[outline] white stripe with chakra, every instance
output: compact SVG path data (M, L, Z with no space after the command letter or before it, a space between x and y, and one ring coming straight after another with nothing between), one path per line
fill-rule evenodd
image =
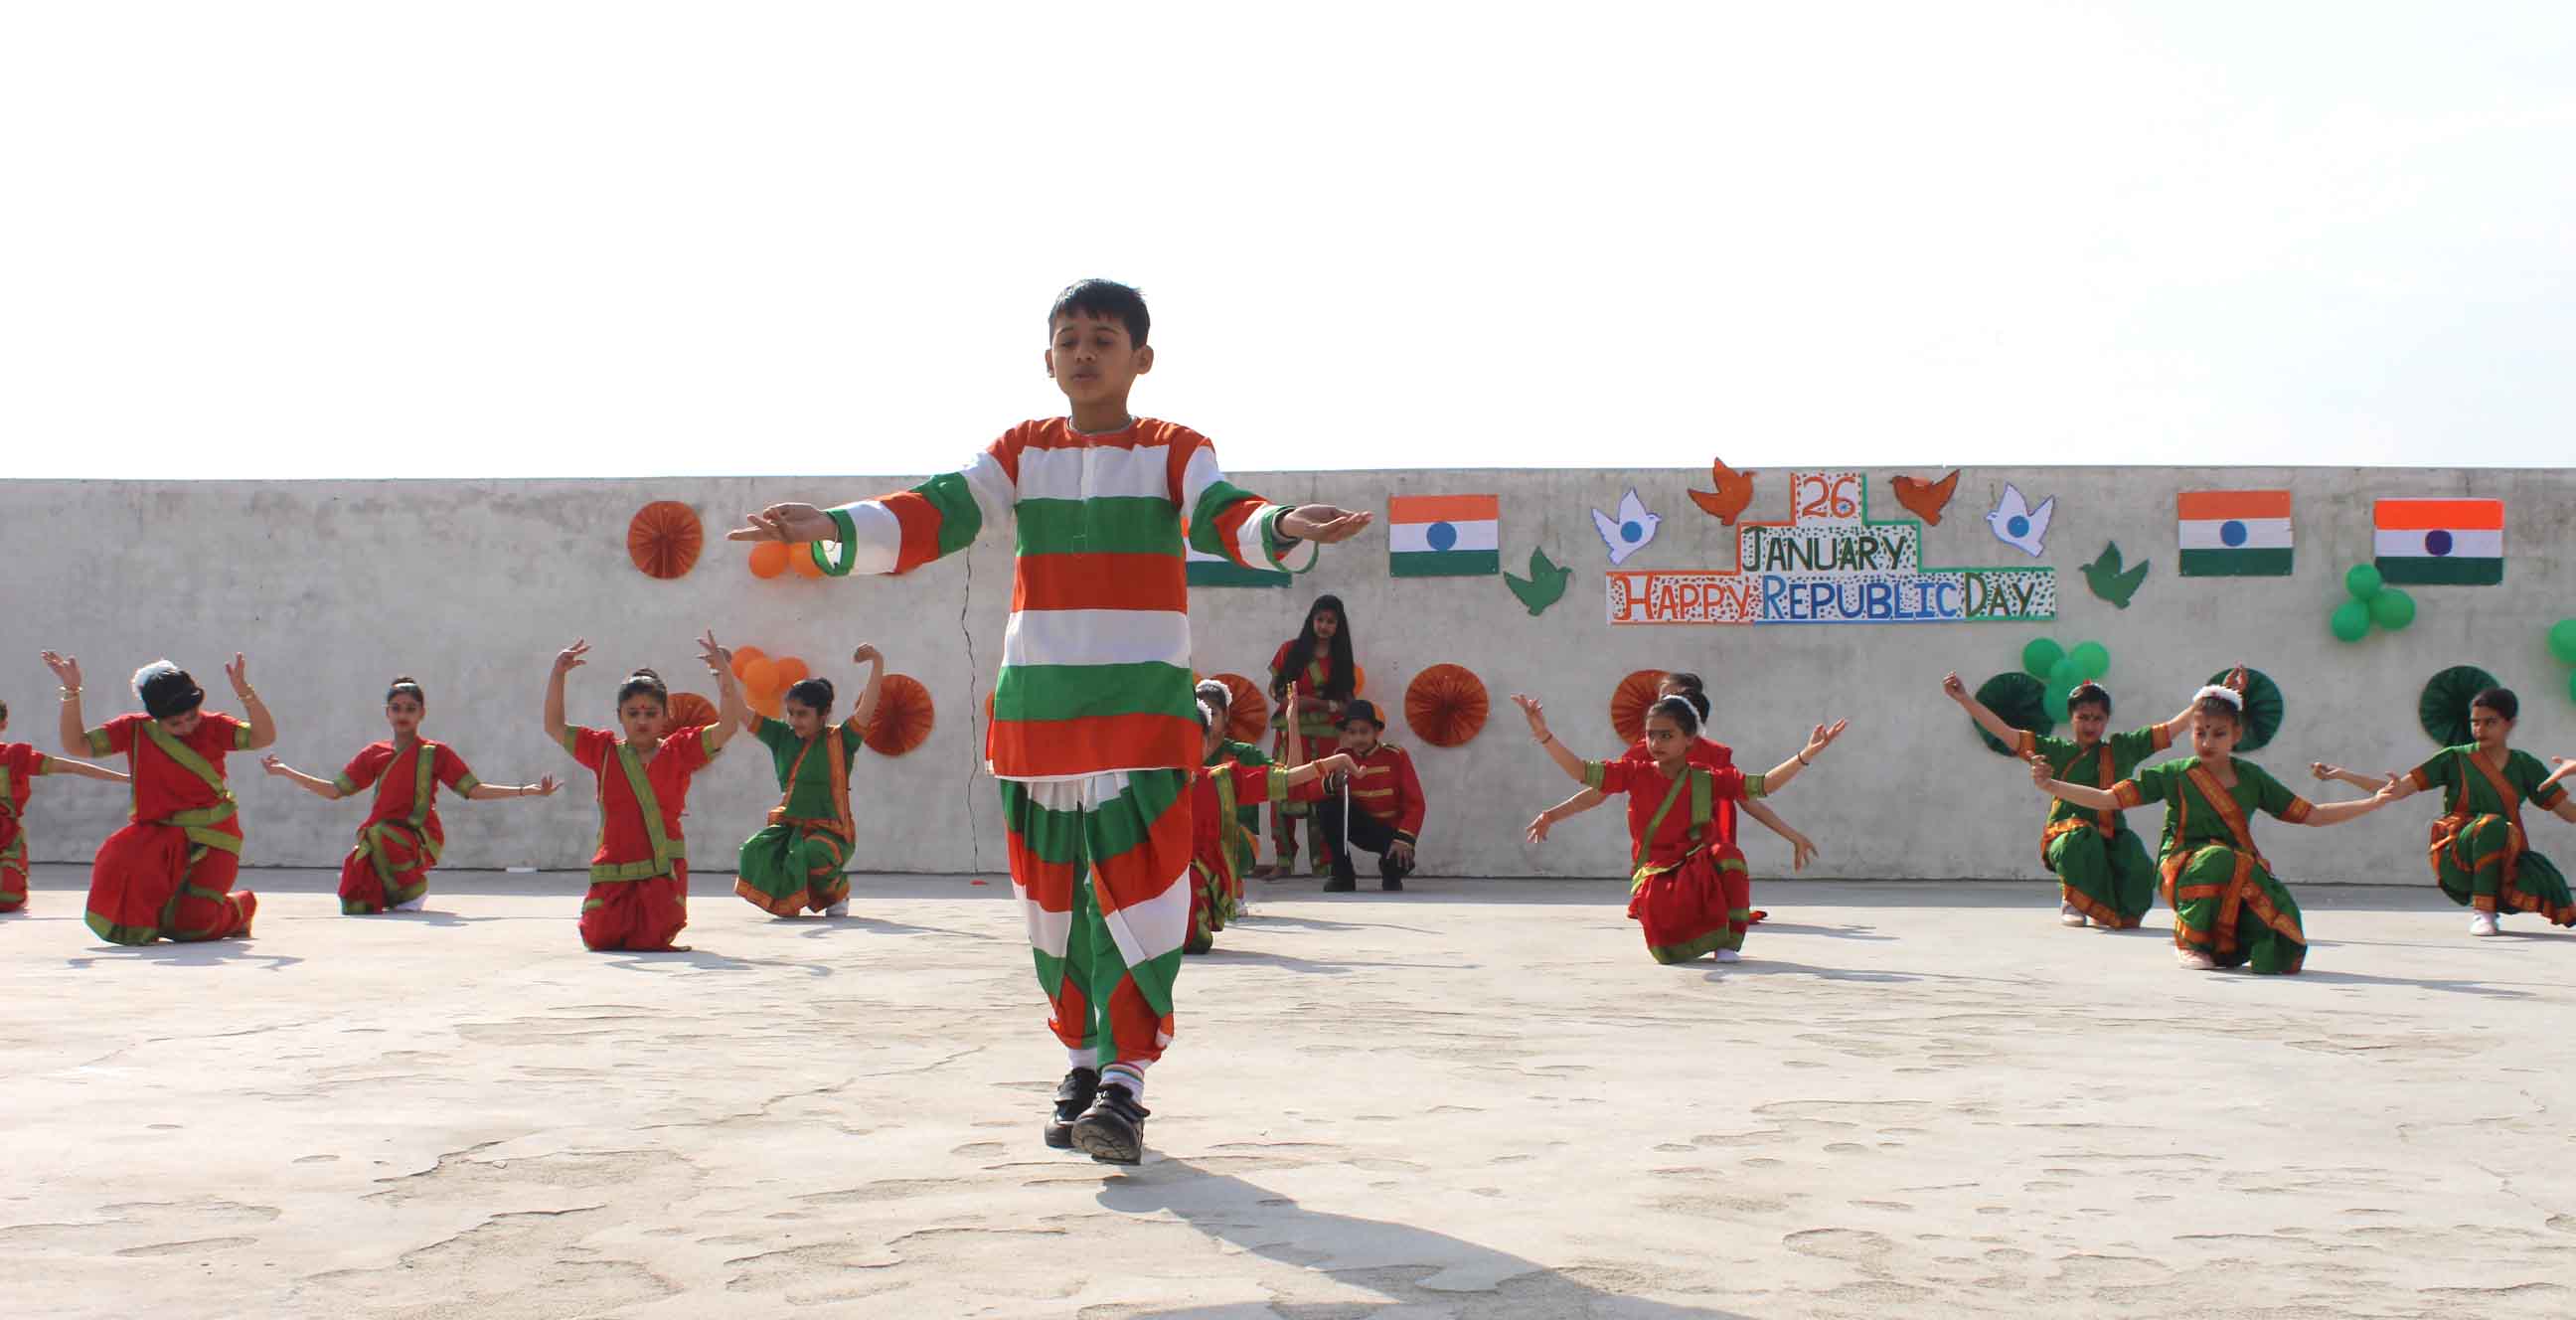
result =
M2235 550L2293 548L2292 520L2288 518L2246 518L2240 519L2184 520L2179 525L2178 548L2186 550ZM2232 543L2225 537L2225 529L2231 525L2242 528L2242 538Z
M1498 520L1456 520L1419 523L1394 523L1389 528L1390 551L1394 553L1437 553L1449 551L1496 551L1499 547ZM1435 546L1430 540L1433 527L1445 526L1453 530L1454 541L1446 546Z
M2500 559L2503 555L2503 531L2495 529L2446 531L2450 541L2446 552L2436 555L2428 544L2428 539L2435 534L2433 529L2380 529L2374 533L2374 552L2377 557L2463 559Z

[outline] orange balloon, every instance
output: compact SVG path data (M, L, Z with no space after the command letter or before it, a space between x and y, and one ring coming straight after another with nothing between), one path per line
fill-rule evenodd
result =
M748 703L752 709L758 713L773 719L782 718L783 698L780 693L773 692L763 695L752 696Z
M781 691L778 663L764 656L755 659L744 665L739 676L748 692L754 696L774 696Z
M797 543L790 547L788 562L798 576L809 579L818 579L824 576L824 571L816 562L813 556L811 543Z
M766 652L757 646L743 646L732 649L731 668L737 678L745 677L749 663L766 658Z
M754 576L764 579L774 578L787 569L789 557L789 548L784 542L764 541L754 546L749 555L749 566Z
M799 658L791 657L783 657L775 661L777 669L779 686L781 691L810 676L811 672L808 664Z

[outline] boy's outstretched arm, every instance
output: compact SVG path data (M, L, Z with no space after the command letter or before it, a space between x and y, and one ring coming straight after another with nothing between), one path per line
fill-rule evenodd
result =
M797 503L774 504L745 518L744 525L728 531L729 540L802 543L826 575L901 574L972 545L986 528L1003 522L1018 503L1018 466L1024 453L1021 432L1015 429L986 447L960 469L934 477L910 489L833 508Z

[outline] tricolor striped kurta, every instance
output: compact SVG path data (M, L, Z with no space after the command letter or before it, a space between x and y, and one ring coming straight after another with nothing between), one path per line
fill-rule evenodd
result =
M1248 568L1305 570L1314 558L1311 543L1282 544L1274 526L1286 511L1226 482L1208 439L1174 423L1140 418L1118 433L1086 436L1059 418L1023 423L1003 435L961 470L932 478L912 490L831 510L840 542L816 542L814 557L828 574L900 574L971 545L986 529L1014 516L1017 542L1014 592L986 750L991 773L1007 780L1067 779L1122 771L1197 767L1201 757L1193 684L1182 525L1187 520L1190 545Z

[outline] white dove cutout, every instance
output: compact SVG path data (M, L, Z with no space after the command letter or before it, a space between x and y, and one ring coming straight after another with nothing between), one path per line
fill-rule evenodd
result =
M1651 541L1661 520L1659 515L1647 511L1635 490L1631 487L1622 498L1616 519L1596 509L1591 511L1597 529L1609 550L1611 564L1618 565Z
M2016 486L2008 482L1997 507L1984 516L1998 539L2036 558L2043 554L2043 542L2053 514L2054 496L2045 500L2034 510L2028 507L2025 498Z

